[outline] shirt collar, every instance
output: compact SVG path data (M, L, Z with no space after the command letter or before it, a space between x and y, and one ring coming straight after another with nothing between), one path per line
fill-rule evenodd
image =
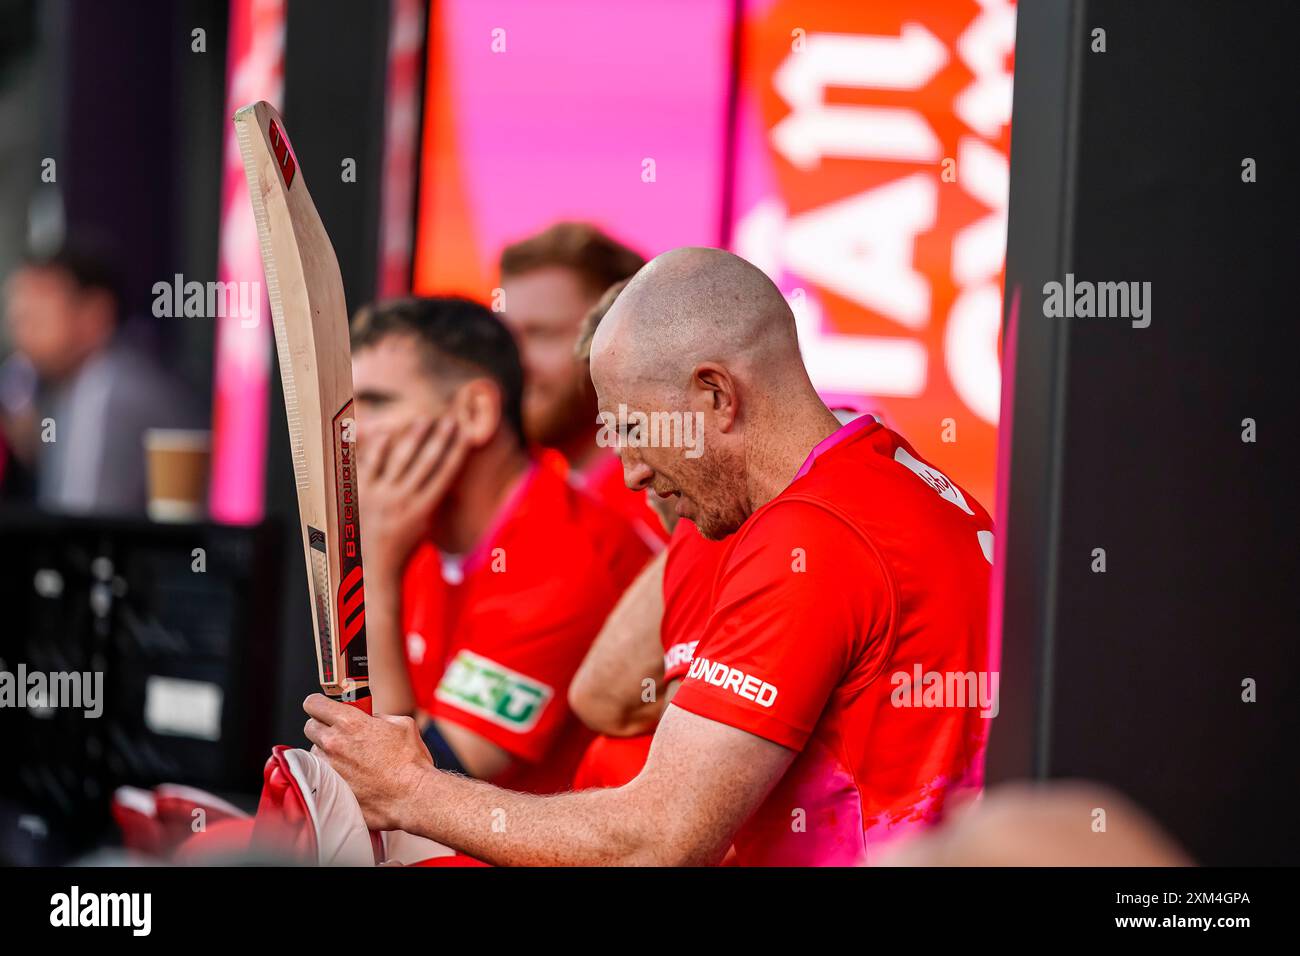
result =
M878 424L878 420L872 414L865 414L839 428L816 445L809 454L797 473L794 480L801 478L811 469L816 459L838 445L859 433L870 426Z

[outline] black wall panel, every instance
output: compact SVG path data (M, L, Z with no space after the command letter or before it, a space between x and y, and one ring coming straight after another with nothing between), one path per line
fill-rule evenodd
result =
M1018 37L1007 292L1022 291L1010 527L1002 717L992 733L990 776L1088 777L1113 784L1153 812L1204 863L1275 863L1300 860L1300 825L1284 799L1299 786L1300 689L1294 443L1297 425L1295 303L1297 186L1294 171L1298 106L1290 43L1294 18L1284 3L1128 2L1022 4ZM1078 280L1150 282L1151 325L1140 329L1124 318L1048 318L1043 313L1043 283L1072 272ZM1245 158L1257 162L1258 182L1241 181ZM1258 441L1241 440L1246 417L1257 421ZM1258 702L1242 702L1245 680L1257 682ZM1095 548L1106 549L1106 573L1093 571ZM1105 30L1106 53L1090 50L1098 28Z

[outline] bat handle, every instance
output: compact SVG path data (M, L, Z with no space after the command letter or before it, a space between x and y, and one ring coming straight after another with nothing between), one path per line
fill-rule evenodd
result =
M361 711L367 715L373 715L373 699L367 686L360 686L352 689L342 694L332 693L326 690L326 696L333 700L347 704Z

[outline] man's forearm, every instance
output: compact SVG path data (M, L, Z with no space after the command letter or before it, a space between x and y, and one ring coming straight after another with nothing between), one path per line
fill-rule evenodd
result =
M647 806L634 783L622 788L592 790L548 796L522 794L453 774L432 770L425 773L407 795L397 817L406 831L432 839L493 865L546 866L677 865L687 861L667 859L664 844L653 839L657 827L652 806Z
M657 693L646 699L647 686L662 690L663 663L660 628L663 612L662 590L664 557L662 553L650 562L624 594L609 616L574 677L569 690L569 705L588 727L601 733L618 736L644 732L653 728L662 713L662 705L655 700Z
M600 688L589 683L583 687L579 703L575 703L576 694L570 696L571 707L586 726L599 733L616 737L623 737L652 732L662 716L667 700L666 692L656 685L653 699L644 700L645 688L640 684L625 683Z
M626 786L547 796L523 795L435 769L414 720L408 717L372 717L316 693L303 702L309 717L303 731L350 786L371 829L409 831L497 865L711 865L722 860L735 833L769 794L796 756L796 752L760 737L672 706L656 732L644 769Z

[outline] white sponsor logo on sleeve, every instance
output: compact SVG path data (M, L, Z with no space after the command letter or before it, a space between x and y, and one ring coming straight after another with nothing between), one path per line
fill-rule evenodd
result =
M765 708L770 708L776 699L778 691L774 685L722 663L697 657L692 661L688 677L728 690L745 699L750 700Z

